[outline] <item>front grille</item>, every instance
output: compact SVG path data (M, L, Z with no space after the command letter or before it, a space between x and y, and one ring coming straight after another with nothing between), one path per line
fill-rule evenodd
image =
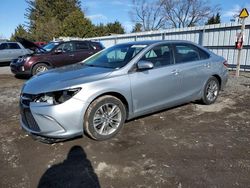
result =
M22 109L21 107L21 115L23 123L30 129L34 131L39 132L40 130L40 129L33 116L29 108L24 108Z

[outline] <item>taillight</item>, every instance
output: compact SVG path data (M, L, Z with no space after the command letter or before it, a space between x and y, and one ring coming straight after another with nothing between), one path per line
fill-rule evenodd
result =
M223 64L227 69L229 66L229 65L227 61L225 60L223 63Z

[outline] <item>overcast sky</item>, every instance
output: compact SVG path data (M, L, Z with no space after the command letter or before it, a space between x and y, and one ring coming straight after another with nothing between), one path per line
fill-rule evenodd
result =
M130 32L132 29L133 23L131 22L131 18L129 13L133 7L131 1L132 0L81 0L82 4L82 9L86 12L86 16L95 24L102 23L113 22L117 20L120 21L125 28L126 32ZM27 3L23 0L0 0L0 38L4 38L8 39L14 31L18 24L24 24L26 20L25 20L24 16L25 10L27 7ZM219 4L221 9L222 22L229 22L233 14L242 7L247 7L250 11L250 2L243 0L210 0L211 4L215 5Z

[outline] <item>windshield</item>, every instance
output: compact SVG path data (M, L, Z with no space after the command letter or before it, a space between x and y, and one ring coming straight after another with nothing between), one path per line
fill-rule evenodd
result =
M136 55L143 49L148 45L128 44L119 44L121 45L116 45L105 50L95 55L84 61L85 65L89 66L93 66L100 67L116 69L120 68L124 66Z
M43 46L43 50L44 48L47 52L52 50L55 46L56 46L60 44L57 42L51 42L47 44L48 45Z

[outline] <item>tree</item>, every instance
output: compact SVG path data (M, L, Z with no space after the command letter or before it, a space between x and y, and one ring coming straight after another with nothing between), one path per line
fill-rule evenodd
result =
M31 37L29 32L27 31L26 30L23 25L19 24L15 30L15 31L11 36L10 40L13 41L15 41L15 38L18 37L29 39L31 40Z
M217 14L210 17L206 23L206 25L217 24L221 23L220 16L220 15L218 12Z
M100 25L95 26L95 27L94 31L95 29L94 34L96 36L104 36L109 34L107 30L107 27L102 23L98 24Z
M107 23L106 28L107 32L110 34L124 34L125 32L124 28L123 27L119 21L115 21L114 23Z
M67 16L62 24L62 28L61 35L65 36L74 37L81 37L81 38L85 37L89 37L93 36L94 27L89 19L85 18L83 12L80 11L80 10L76 10Z
M219 12L218 12L215 17L215 23L217 24L221 23L221 16Z
M162 14L162 10L163 2L158 0L155 2L157 3L153 3L149 0L132 0L133 6L134 4L133 9L131 12L132 17L132 21L136 23L140 23L142 26L142 30L144 31L157 30L161 28L164 28L165 24L164 15Z
M197 25L201 24L212 14L214 10L217 10L216 6L215 8L211 7L208 1L209 0L159 0L162 2L163 6L163 14L165 15L165 19L169 27L178 28L188 27Z
M94 36L104 36L112 34L124 34L125 32L124 28L120 22L118 21L113 22L115 23L107 23L106 25L102 23L99 23L101 24L95 26L94 31Z
M48 0L25 0L28 4L28 8L25 10L27 11L25 15L29 21L27 26L29 31L35 40L40 41L49 41L54 37L58 37L62 35L67 36L83 37L84 36L91 36L92 31L93 27L90 21L85 17L83 11L82 13L81 7L80 0L52 0L54 1Z
M142 24L138 23L136 23L133 28L132 33L137 32L142 32Z

